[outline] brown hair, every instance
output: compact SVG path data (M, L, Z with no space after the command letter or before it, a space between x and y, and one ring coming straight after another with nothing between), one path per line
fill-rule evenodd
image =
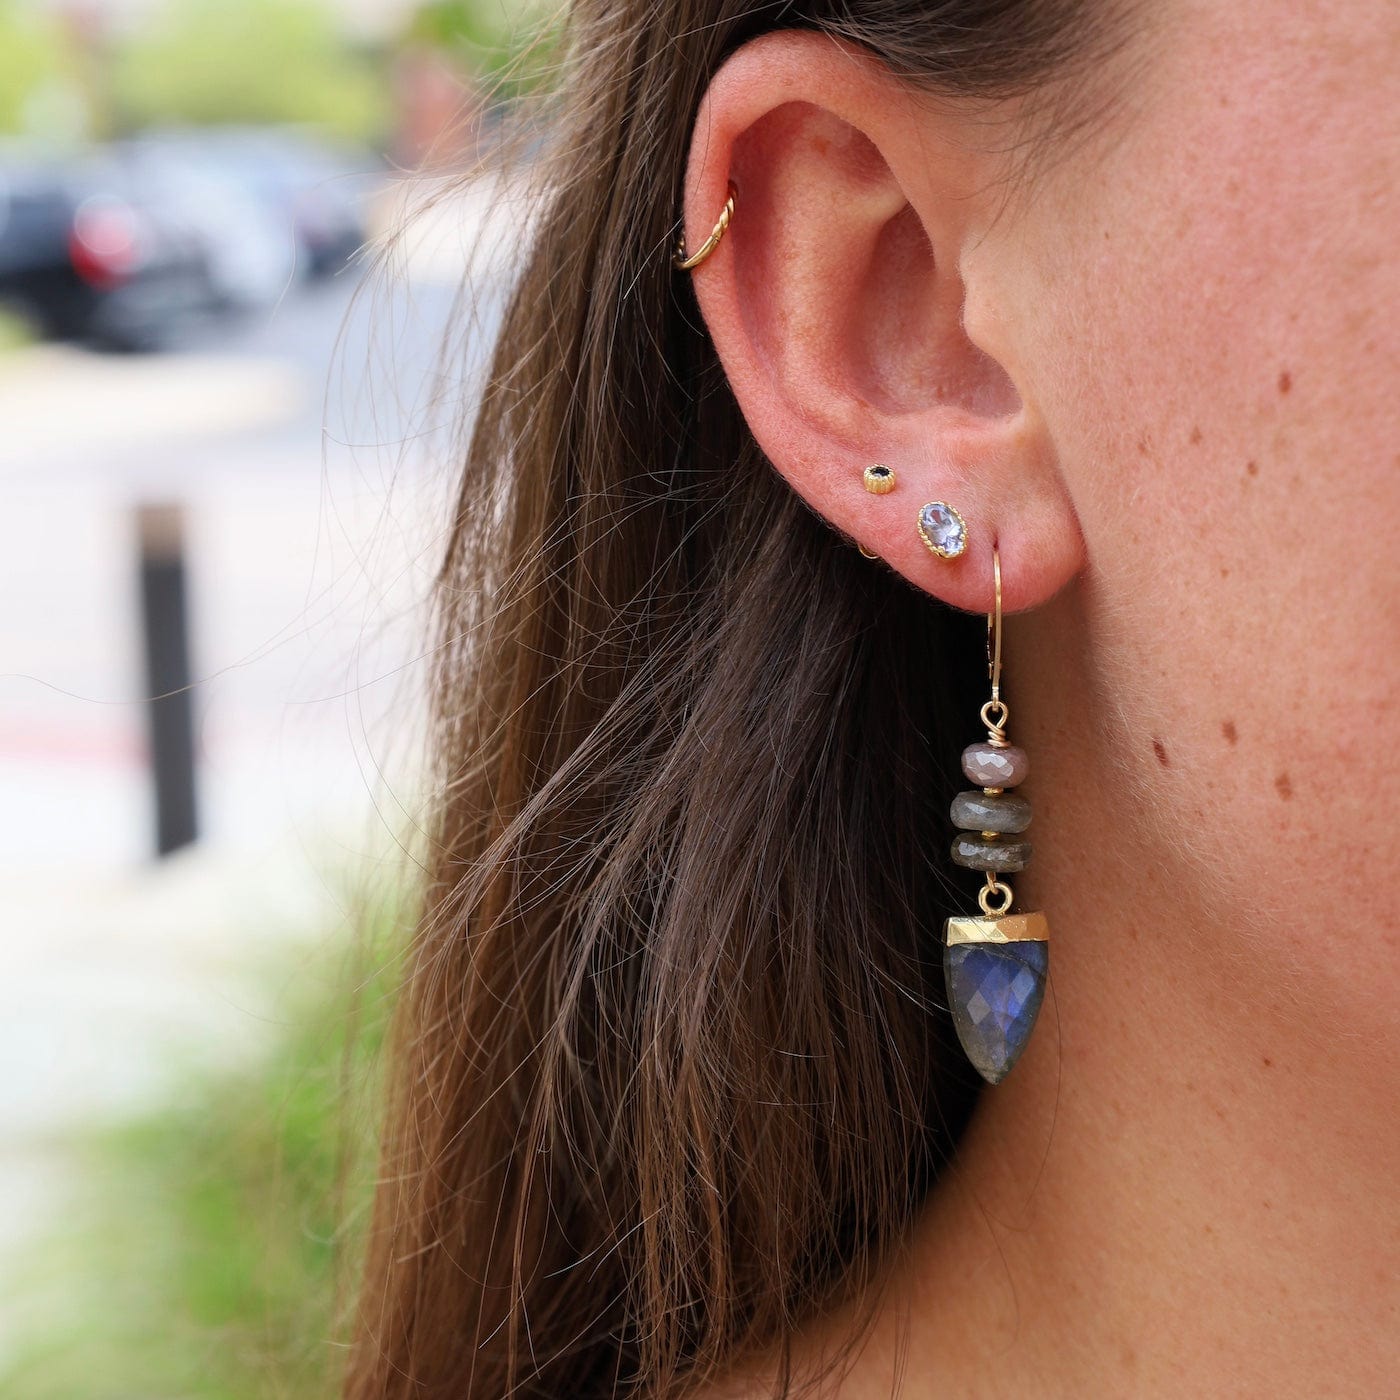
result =
M977 1092L940 1005L939 929L956 896L942 871L957 753L981 702L980 621L952 613L861 556L799 501L756 450L701 325L687 276L670 268L691 121L711 74L738 44L776 26L817 28L864 45L914 83L954 95L995 97L1034 88L1084 47L1081 6L1049 0L856 0L762 5L730 0L575 0L534 228L474 426L437 589L434 736L440 784L423 907L399 1009L393 1093L347 1396L357 1399L664 1396L705 1380L745 1352L777 1346L816 1311L873 1280L956 1143Z

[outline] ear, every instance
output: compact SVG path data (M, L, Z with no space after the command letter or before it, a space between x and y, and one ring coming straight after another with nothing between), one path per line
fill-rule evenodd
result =
M685 245L694 250L707 237L734 181L736 212L717 249L689 275L712 340L753 434L774 466L818 513L924 590L968 611L991 606L993 543L1000 551L1007 611L1044 602L1083 565L1083 540L1047 434L1016 368L1016 319L1032 309L1003 303L986 245L1001 201L1002 154L978 149L972 115L917 94L865 50L824 35L792 30L768 33L737 50L715 75L698 112L686 174ZM922 542L916 522L921 505L939 499L957 508L968 526L967 550L953 561L939 558ZM873 462L894 468L896 489L880 496L864 490L862 473Z

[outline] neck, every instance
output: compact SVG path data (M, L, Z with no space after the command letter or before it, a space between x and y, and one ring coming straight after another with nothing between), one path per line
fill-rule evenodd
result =
M1036 863L1017 884L1018 908L1044 910L1051 924L1051 984L1029 1047L1004 1084L988 1090L886 1293L879 1320L841 1392L844 1400L889 1395L896 1365L904 1381L899 1396L1320 1394L1385 1392L1396 1218L1393 1116L1350 1069L1371 1027L1327 1024L1343 993L1309 984L1251 920L1247 872L1224 872L1241 880L1238 917L1221 913L1219 872L1189 867L1185 843L1167 843L1151 799L1159 765L1150 734L1131 733L1104 697L1103 657L1089 664L1086 596L1077 589L1007 630L1011 737L1031 754Z

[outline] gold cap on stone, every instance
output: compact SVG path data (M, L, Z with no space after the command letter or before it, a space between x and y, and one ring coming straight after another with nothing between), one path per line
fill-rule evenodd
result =
M972 943L991 943L998 944L1027 941L1049 941L1047 918L1041 911L994 917L956 917L948 919L945 926L945 941L948 946Z

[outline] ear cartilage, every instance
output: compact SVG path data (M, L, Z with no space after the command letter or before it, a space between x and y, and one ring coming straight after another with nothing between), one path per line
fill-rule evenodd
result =
M954 559L965 552L967 545L967 527L960 513L946 502L936 501L924 504L921 508L918 517L919 534L928 548L936 555L944 559Z
M873 464L865 468L863 475L863 483L867 491L879 495L887 494L894 489L896 482L894 470L885 464Z

